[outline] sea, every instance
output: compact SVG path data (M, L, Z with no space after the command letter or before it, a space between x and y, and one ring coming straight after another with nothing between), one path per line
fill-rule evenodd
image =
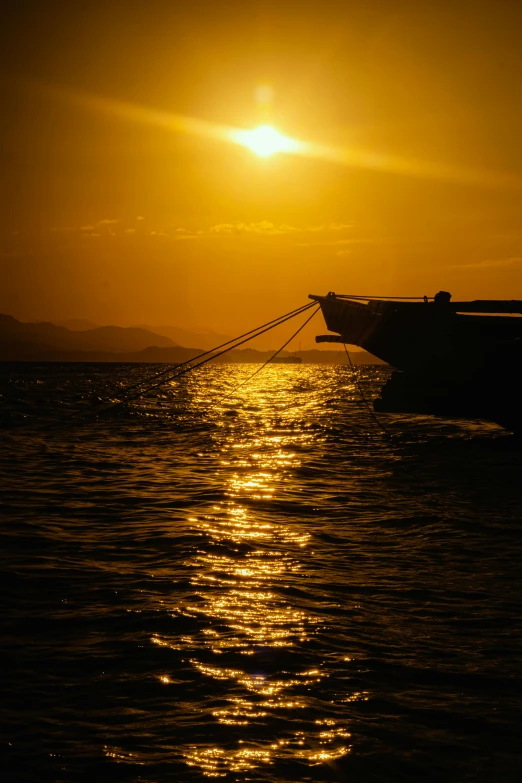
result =
M522 777L522 446L513 436L491 423L370 414L371 403L390 370L382 366L267 365L208 365L182 376L166 365L4 363L0 365L1 617L2 624L1 781L78 781L324 783L519 781Z

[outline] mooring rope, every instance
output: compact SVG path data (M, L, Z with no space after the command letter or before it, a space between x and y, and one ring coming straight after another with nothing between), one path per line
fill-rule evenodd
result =
M141 390L123 400L109 405L105 408L96 412L102 413L109 410L122 406L133 400L138 398L172 380L174 380L196 369L240 346L258 336L295 317L300 313L293 312L285 317L283 317L276 323L263 329L233 345L209 356L205 359L194 365L189 366L178 373L178 367L171 371L173 375L164 377L164 378L143 390ZM310 305L300 309L302 313L305 309L309 309ZM316 309L313 315L315 315Z
M318 306L307 320L303 323L285 343L251 375L230 392L222 398L224 400L236 394L238 390L248 383L282 352L290 343L304 328L314 317L320 308Z
M383 435L384 435L391 440L394 436L379 419L370 405L367 400L363 390L360 384L357 371L353 363L345 343L343 343L344 349L348 359L348 361L353 373L354 380L362 400L367 409L370 416L374 424L376 424L380 429Z
M318 309L315 302L304 305L224 343L213 349L204 352L174 367L170 366L166 369L154 374L147 380L156 382L138 390L135 394L128 395L128 392L143 386L147 379L142 379L124 390L125 398L114 402L107 399L107 405L100 407L76 410L58 420L48 421L40 423L29 423L23 424L16 428L18 431L23 428L44 429L63 426L77 418L89 419L125 405L155 389L192 371L216 359L230 351L292 319L315 306L314 316ZM286 346L282 346L276 354L280 352ZM197 359L204 359L198 363Z
M262 334L261 329L265 330L268 327L274 328L292 317L313 307L313 303L307 303L307 304L285 314L243 334L229 340L213 348L203 352L183 362L176 364L175 371L170 364L167 369L156 372L127 387L121 393L126 394L146 383L180 369L195 362L204 357L211 355L223 348L230 346L227 350L232 350L236 347L235 343L251 334L250 339L254 339L258 334ZM112 402L111 398L106 398L99 401L103 404Z

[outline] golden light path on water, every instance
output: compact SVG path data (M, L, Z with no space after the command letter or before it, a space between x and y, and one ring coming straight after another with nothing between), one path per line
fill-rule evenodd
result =
M350 731L329 715L314 715L312 731L308 715L312 702L317 706L317 690L328 673L323 663L293 671L286 658L274 666L280 655L305 646L316 633L320 619L311 611L293 602L287 591L296 577L303 581L303 564L299 556L311 546L311 538L297 517L293 526L281 523L270 508L291 489L293 472L300 467L299 448L315 436L309 428L316 398L297 408L292 405L296 396L288 391L297 376L277 366L262 373L252 386L242 389L240 399L234 401L238 415L247 417L249 426L235 426L233 418L224 421L227 409L215 407L219 431L215 442L220 451L216 482L223 482L223 500L188 518L192 529L201 539L201 546L189 561L195 600L171 607L174 614L199 621L199 634L174 640L156 634L151 642L188 652L195 676L209 681L209 690L225 687L225 704L212 710L212 720L224 730L231 728L226 743L197 743L184 749L185 762L210 778L246 771L284 759L314 765L332 762L350 752ZM200 391L194 381L195 404L209 407L208 390ZM251 373L251 368L244 366L236 370L232 380L235 384ZM256 730L274 725L269 738ZM267 656L273 663L268 668L262 663Z

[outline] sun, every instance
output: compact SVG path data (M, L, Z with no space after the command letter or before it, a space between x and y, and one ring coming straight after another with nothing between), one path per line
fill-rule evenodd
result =
M261 157L269 157L276 153L283 152L297 152L300 147L300 143L295 140L283 135L270 125L264 125L249 131L235 131L233 140L242 145L248 148L257 155Z

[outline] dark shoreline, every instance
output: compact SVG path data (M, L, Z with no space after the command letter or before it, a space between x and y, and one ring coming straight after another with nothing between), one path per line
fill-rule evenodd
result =
M188 361L204 353L202 349L181 347L169 348L150 347L140 351L124 353L114 353L106 351L63 351L22 343L0 344L0 363L26 362L39 363L47 362L68 363L155 363L175 364ZM295 356L301 359L303 364L347 364L345 351L310 350L278 354L282 357ZM276 349L272 351L258 351L254 349L233 350L214 359L218 363L263 363L271 357ZM352 351L349 356L354 364L385 364L381 360L364 351Z

